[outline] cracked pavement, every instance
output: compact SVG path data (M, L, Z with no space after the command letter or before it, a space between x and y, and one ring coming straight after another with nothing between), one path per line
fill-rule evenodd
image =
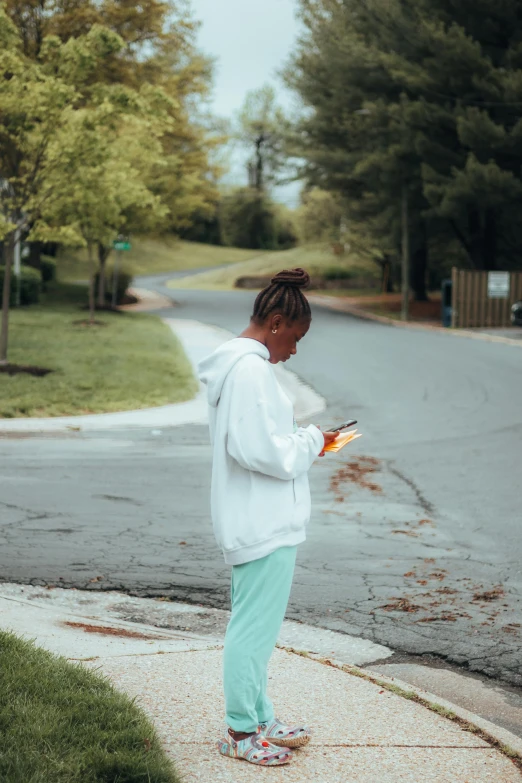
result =
M321 422L324 426L354 415L364 436L352 448L318 461L310 474L314 507L307 543L301 547L288 616L306 623L363 637L410 655L433 655L495 678L521 686L522 606L520 511L522 410L519 401L522 354L514 347L419 331L399 330L315 308L313 326L291 368L329 401ZM26 437L0 437L0 579L4 581L122 591L139 596L161 596L222 609L228 606L229 573L214 542L208 510L211 453L206 426L185 426L159 432L135 431ZM252 294L169 291L176 303L162 315L201 320L237 332L247 320ZM139 283L163 292L160 278Z

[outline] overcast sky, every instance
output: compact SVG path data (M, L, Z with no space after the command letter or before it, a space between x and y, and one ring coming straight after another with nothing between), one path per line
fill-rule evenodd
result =
M282 105L289 101L277 79L277 72L285 63L292 49L297 33L297 22L295 18L296 0L192 0L194 17L202 23L198 40L200 49L217 60L215 68L213 110L219 116L232 118L240 108L248 91L260 87L269 82L277 87ZM279 189L278 196L281 200L295 201L296 187ZM235 181L243 178L243 167L235 153L232 175Z

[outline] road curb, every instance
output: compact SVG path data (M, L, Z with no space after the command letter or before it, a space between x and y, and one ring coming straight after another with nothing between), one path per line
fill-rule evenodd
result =
M311 294L308 298L311 303L332 311L344 313L358 319L370 321L399 328L428 331L459 337L473 339L522 347L522 341L511 338L473 332L462 329L453 329L415 322L405 322L372 313L346 303L339 299Z
M485 719L436 695L401 680L372 672L363 668L289 647L280 647L290 653L312 659L323 665L335 668L384 688L408 700L413 700L430 710L451 721L459 723L463 729L476 733L513 761L522 772L522 739Z

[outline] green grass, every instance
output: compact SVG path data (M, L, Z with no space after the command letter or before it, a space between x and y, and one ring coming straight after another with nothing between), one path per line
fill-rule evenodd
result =
M350 257L339 258L333 254L330 248L319 245L307 245L294 248L290 250L265 253L260 257L237 263L232 267L214 270L170 281L168 285L172 288L215 290L233 290L236 279L243 276L263 276L275 274L283 269L299 267L305 268L312 276L319 275L327 269L336 266L366 271L371 274L375 273L376 268L375 264Z
M0 656L2 663L0 674L0 780L12 783L152 783L180 783L180 779L162 748L151 722L129 697L116 691L106 679L84 668L36 647L10 633L0 632Z
M172 236L132 238L132 249L121 253L122 263L132 271L135 276L201 268L240 262L265 254L261 251L222 247L196 243L181 241ZM59 254L57 266L59 279L65 281L87 280L89 276L89 268L86 250L74 250L63 248ZM114 253L110 253L109 264L114 258Z
M59 284L46 298L43 304L11 311L10 322L9 359L11 363L41 366L55 371L44 377L35 377L23 372L12 376L0 372L0 418L52 416L121 411L185 401L195 394L197 387L190 364L178 341L167 326L154 316L132 313L97 313L95 317L106 325L89 327L74 322L88 318L88 313L77 305L86 301L86 290L83 286Z

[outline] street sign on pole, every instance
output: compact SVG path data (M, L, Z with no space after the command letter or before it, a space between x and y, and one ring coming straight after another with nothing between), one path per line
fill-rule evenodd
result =
M128 240L117 240L113 242L113 246L115 250L122 251L126 251L131 250L131 242Z
M18 227L15 232L14 249L14 274L16 278L16 306L20 308L21 298L21 232Z
M131 250L131 243L129 237L120 234L117 239L113 243L113 247L116 251L116 260L114 265L112 287L112 307L116 307L117 301L117 291L119 267L121 260L121 252Z

